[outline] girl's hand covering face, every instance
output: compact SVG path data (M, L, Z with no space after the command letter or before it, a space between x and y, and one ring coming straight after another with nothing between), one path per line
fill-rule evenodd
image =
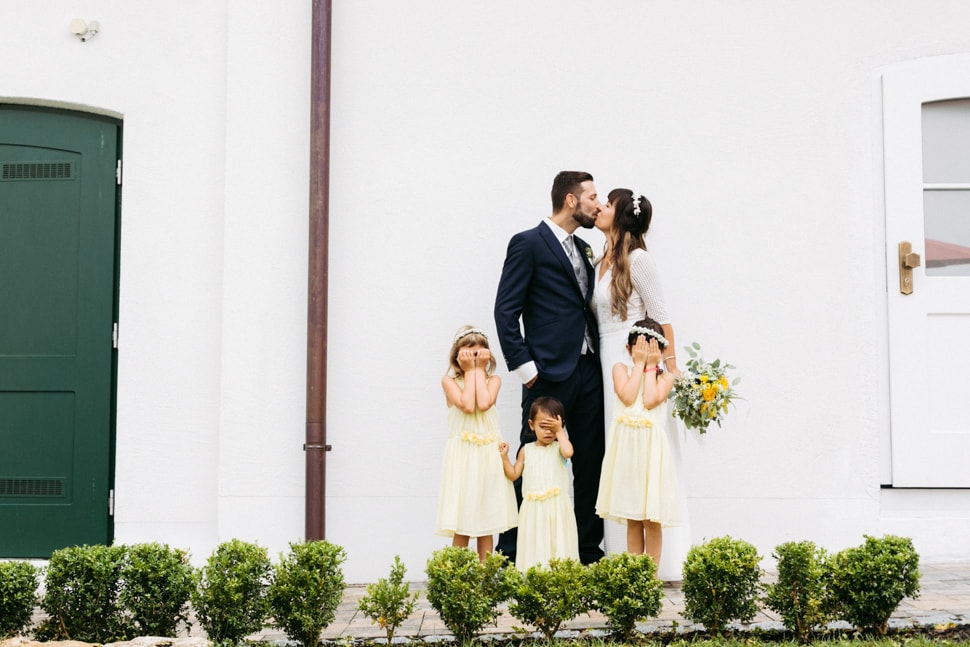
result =
M634 363L642 363L648 361L649 351L649 345L644 335L639 335L636 342L631 350L631 355Z
M474 365L475 355L475 351L467 348L458 349L457 359L459 366L466 372L471 370Z

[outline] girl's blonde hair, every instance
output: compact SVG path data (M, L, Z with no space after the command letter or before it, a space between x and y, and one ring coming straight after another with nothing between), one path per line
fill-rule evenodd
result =
M486 349L489 349L488 339L486 334L479 328L469 325L465 325L458 329L454 337L454 340L449 353L449 364L451 371L455 377L463 377L464 373L459 364L457 358L459 350L462 348L478 345ZM491 375L494 371L496 367L496 361L494 355L490 354L489 361L485 371L487 375Z

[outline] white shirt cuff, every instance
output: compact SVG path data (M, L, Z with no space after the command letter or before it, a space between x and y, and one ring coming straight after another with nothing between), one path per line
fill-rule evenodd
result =
M538 376L538 372L533 361L530 361L520 366L513 370L513 373L525 384Z

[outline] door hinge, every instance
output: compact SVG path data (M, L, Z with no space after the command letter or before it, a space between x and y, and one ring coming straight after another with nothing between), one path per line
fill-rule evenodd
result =
M109 489L109 499L108 503L109 511L109 516L113 517L114 515L115 497L115 493L114 489Z
M112 332L112 345L113 349L118 349L119 331L119 324L116 322L114 322Z
M116 184L120 186L122 183L122 161L119 159L116 166Z

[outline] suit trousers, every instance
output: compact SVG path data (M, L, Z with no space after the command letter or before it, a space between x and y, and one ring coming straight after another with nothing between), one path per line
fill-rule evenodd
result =
M564 381L556 382L545 380L540 375L531 388L522 387L522 424L520 436L520 446L536 440L528 424L529 411L533 402L540 396L554 397L563 404L565 427L574 450L572 458L574 509L577 521L580 560L587 565L602 558L603 520L594 513L602 463L605 450L602 374L598 356L590 352L582 355L573 373ZM514 562L518 529L514 528L501 534L496 548ZM521 478L514 483L517 502L521 506Z

